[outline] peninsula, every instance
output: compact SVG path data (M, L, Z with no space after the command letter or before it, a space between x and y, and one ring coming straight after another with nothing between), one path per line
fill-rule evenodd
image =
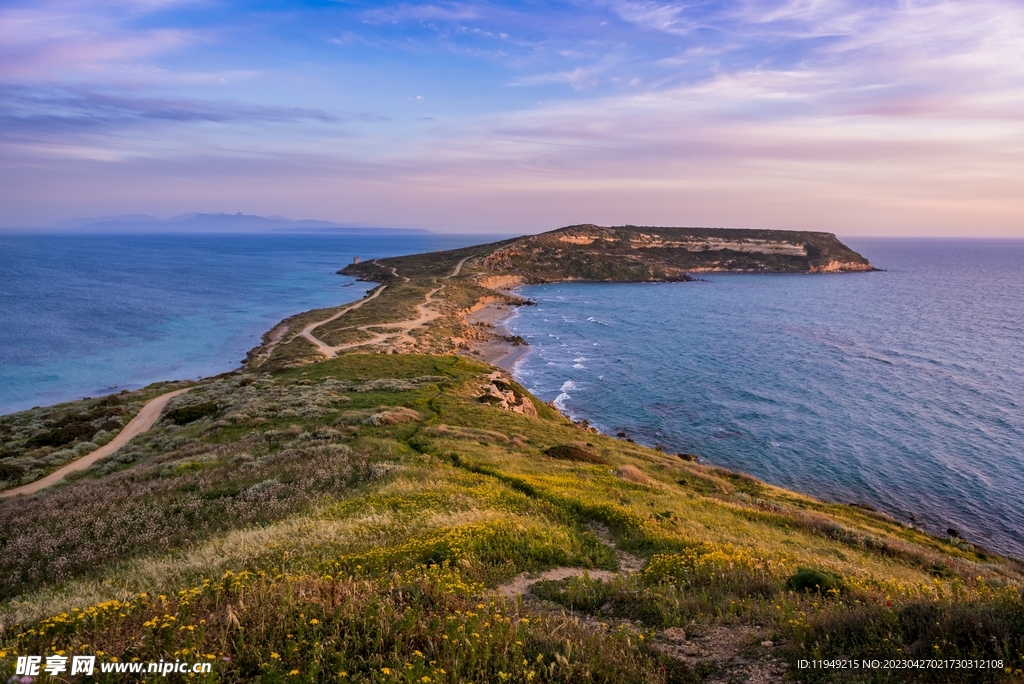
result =
M194 382L172 383L0 417L0 473L8 490L62 471L64 479L0 501L0 678L12 676L17 656L95 656L98 662L209 662L211 682L605 682L626 683L903 681L988 682L1021 676L1024 665L1024 570L1018 560L998 556L951 533L940 538L867 508L824 502L675 454L604 435L565 418L482 357L487 345L523 346L481 318L480 313L530 303L510 290L519 284L561 281L680 281L709 270L824 273L871 270L869 262L826 233L574 226L549 233L463 249L354 263L342 271L379 284L357 303L294 315L273 328L238 371ZM66 467L144 420L149 428L82 468ZM882 667L889 662L944 663L932 668ZM159 420L132 418L167 401Z
M270 370L296 366L345 353L374 351L444 354L474 352L492 362L508 356L507 346L522 343L496 327L495 309L529 303L510 291L519 285L569 281L620 282L686 282L693 273L722 272L783 273L836 273L874 270L869 261L843 244L831 233L814 232L701 228L605 227L578 224L541 234L454 250L365 261L345 266L340 273L381 284L365 300L345 307L307 312L284 321L265 336L263 344L249 353L248 369Z

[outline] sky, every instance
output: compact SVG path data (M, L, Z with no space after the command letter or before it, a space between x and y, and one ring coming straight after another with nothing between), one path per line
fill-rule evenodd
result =
M7 0L0 4L0 226L46 225L72 217L143 213L163 217L190 212L238 212L371 225L481 232L535 232L578 223L772 228L828 231L850 236L1024 236L1024 4L1016 0L858 2L811 0L688 2L593 0L494 2L239 2L225 0Z

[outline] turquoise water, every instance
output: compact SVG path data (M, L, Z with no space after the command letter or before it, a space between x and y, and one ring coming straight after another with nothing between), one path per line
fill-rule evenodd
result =
M586 418L607 434L623 431L639 442L699 454L705 461L749 473L773 483L836 501L865 503L938 534L953 526L968 539L1000 552L1024 556L1024 241L850 240L850 244L886 272L830 275L706 275L706 282L667 284L562 284L522 288L540 306L520 308L510 327L529 341L533 350L516 366L517 377L544 400L554 399L576 418Z
M211 375L237 368L247 351L259 343L262 335L281 319L298 312L360 299L369 285L334 273L358 255L378 257L460 247L487 241L483 236L421 235L41 235L0 232L0 414L140 386L156 381Z

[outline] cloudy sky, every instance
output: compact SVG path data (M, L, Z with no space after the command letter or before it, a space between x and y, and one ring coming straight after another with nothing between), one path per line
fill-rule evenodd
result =
M844 235L1024 235L1024 6L1017 0L851 2L822 0L689 2L578 0L546 2L235 2L227 0L9 0L0 5L0 226L44 224L76 216L146 213L164 217L191 211L272 214L375 225L528 232L579 223L826 229Z

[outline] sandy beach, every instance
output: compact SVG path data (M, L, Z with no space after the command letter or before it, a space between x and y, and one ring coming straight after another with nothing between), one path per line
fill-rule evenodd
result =
M517 362L531 350L528 345L514 345L504 338L512 336L506 322L514 315L516 306L505 302L491 302L480 309L467 315L466 320L471 326L478 327L481 323L489 334L487 339L471 341L471 351L476 357L506 370L511 371Z

